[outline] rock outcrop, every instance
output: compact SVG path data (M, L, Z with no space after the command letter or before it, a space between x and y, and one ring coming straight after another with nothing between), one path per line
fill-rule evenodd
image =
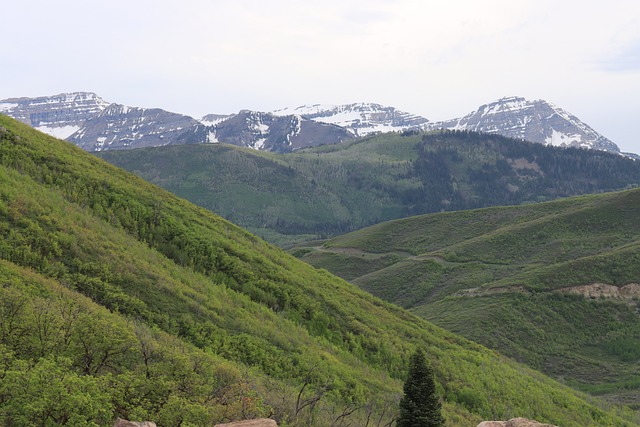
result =
M477 425L477 427L557 427L550 424L545 424L539 423L535 421L524 418L515 418L507 421L485 421Z
M567 288L559 289L558 292L571 294L580 295L586 298L599 298L628 299L640 298L640 284L635 283L631 283L620 287L612 285L600 283L593 283L595 284L576 286Z
M235 422L222 424L216 424L215 427L278 427L277 423L273 419L264 418L262 419L247 420Z
M113 427L157 427L156 423L148 421L137 422L125 420L120 418L117 418L115 422Z

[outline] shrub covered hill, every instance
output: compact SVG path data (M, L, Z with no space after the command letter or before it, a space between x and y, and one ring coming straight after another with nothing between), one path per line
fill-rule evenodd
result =
M153 420L162 426L208 426L217 422L269 415L285 426L388 425L395 416L408 356L418 347L425 348L432 363L448 426L472 426L482 419L505 419L521 416L564 426L637 426L631 410L591 398L499 354L442 329L402 309L374 297L323 270L317 270L211 213L110 165L65 142L50 137L4 116L0 116L0 426L110 425L116 417Z
M461 212L431 214L383 223L329 240L321 246L296 250L297 255L311 264L325 268L380 297L404 307L438 325L494 349L579 389L606 396L609 401L625 402L640 410L640 189L584 196L524 206L488 208Z
M556 148L487 134L447 131L430 133L383 134L334 145L327 145L280 155L220 144L172 146L100 153L101 157L209 210L283 247L292 241L334 236L387 220L427 213L550 200L561 197L615 190L640 184L640 163L615 154L592 150Z
M164 426L199 425L269 414L285 425L385 425L395 415L408 355L418 346L426 348L435 370L448 425L473 425L480 420L522 416L565 426L634 425L633 414L622 407L603 404L489 350L443 330L395 306L390 305L323 271L314 269L204 209L199 208L102 161L65 142L47 136L6 117L0 116L0 417L1 425L107 425L116 417L153 420Z

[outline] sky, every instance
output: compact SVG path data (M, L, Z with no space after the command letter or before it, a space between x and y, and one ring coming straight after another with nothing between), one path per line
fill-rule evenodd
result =
M522 96L530 100L545 99L570 112L628 152L640 153L640 8L637 0L182 0L28 0L3 3L0 30L0 99L51 95L77 91L95 92L107 101L136 107L161 108L199 118L208 113L228 114L244 109L267 111L303 105L372 102L398 108L437 121L463 116L485 104L506 96Z

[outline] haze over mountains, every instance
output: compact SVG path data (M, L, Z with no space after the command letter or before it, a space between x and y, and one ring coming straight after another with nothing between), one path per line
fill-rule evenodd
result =
M530 101L517 97L504 98L482 106L464 117L438 122L431 122L426 118L390 107L371 103L361 103L342 105L314 105L280 109L272 112L261 112L245 110L233 115L209 114L199 119L159 109L129 107L105 101L94 93L77 92L45 97L7 99L0 101L0 112L8 115L51 135L68 140L88 151L101 151L181 144L222 142L271 152L288 152L307 147L335 143L375 133L443 129L470 130L497 134L554 146L587 148L621 153L617 145L568 112L544 100Z

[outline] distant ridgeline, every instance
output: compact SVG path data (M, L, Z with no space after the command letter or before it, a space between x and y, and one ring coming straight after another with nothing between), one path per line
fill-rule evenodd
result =
M417 214L501 205L514 205L637 186L640 182L640 162L602 151L544 146L499 136L465 131L423 132L409 131L371 136L339 144L321 146L284 155L278 155L219 144L163 147L120 152L112 151L98 154L102 158L199 205L211 210L273 242L283 245L290 241L329 237L383 221Z
M126 150L135 148L198 143L226 143L263 151L286 153L307 147L337 143L378 133L448 129L474 131L505 136L547 145L602 150L640 159L636 153L621 153L617 145L565 110L545 100L530 101L520 97L506 97L484 105L463 117L432 123L426 118L391 107L373 103L358 103L339 105L313 104L267 112L243 110L235 114L208 114L199 119L157 108L139 108L108 102L91 92L74 92L34 98L16 98L0 100L0 112L23 122L51 135L70 141L88 151Z

